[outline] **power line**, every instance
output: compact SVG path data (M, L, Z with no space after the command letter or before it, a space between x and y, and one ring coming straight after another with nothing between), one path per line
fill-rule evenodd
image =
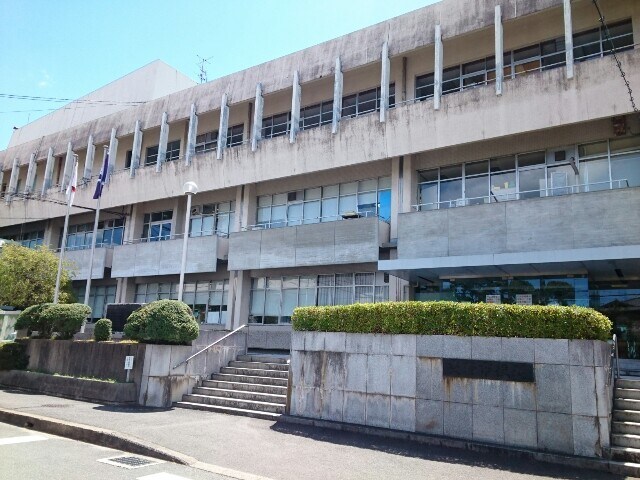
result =
M16 100L23 100L47 102L69 102L76 103L99 104L114 104L137 105L145 103L145 101L129 101L107 100L76 99L67 98L47 97L12 94L4 93L0 93L0 98L4 98Z
M598 13L600 22L603 28L605 36L611 47L612 55L622 78L626 86L628 93L631 105L635 113L640 113L635 103L632 90L630 84L622 67L622 65L617 55L617 49L611 37L610 32L597 0L593 0L593 3Z

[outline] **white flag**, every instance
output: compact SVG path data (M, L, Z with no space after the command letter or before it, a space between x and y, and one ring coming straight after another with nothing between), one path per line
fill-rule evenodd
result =
M73 203L74 197L77 187L77 180L78 166L75 162L73 173L69 184L66 192L68 204L70 207Z

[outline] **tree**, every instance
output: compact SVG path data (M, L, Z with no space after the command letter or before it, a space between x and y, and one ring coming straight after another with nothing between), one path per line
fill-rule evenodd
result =
M18 309L23 309L29 306L53 301L58 263L58 258L52 251L45 247L40 247L33 249L14 244L4 243L0 250L0 305L10 305ZM71 303L75 301L71 283L71 272L68 265L64 265L62 270L59 303Z

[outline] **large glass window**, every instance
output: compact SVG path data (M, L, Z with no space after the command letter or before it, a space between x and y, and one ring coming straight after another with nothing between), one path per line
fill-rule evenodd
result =
M154 241L169 240L171 237L171 228L173 211L169 210L167 211L156 212L145 214L143 218L143 228L142 241Z
M179 159L180 155L180 140L176 140L167 143L166 161L171 161ZM144 166L155 165L157 161L159 151L159 147L158 145L149 147L146 150L146 154L144 162Z
M106 304L115 303L116 291L116 286L101 286L91 285L88 303L92 310L91 315L91 320L95 320L106 317ZM73 289L76 296L81 303L84 300L86 285L78 285L77 282Z
M333 100L329 100L317 104L301 108L299 125L301 130L304 130L331 123L333 116Z
M23 233L17 235L9 236L8 239L19 243L23 246L29 248L35 248L42 245L44 240L44 230L35 231Z
M228 236L232 224L234 219L235 202L231 201L214 204L197 205L193 207L191 212L189 236L194 237L217 235L222 236Z
M96 248L106 247L112 245L122 245L125 220L122 219L99 221L96 242ZM69 226L68 230L66 246L65 248L70 250L87 249L91 248L93 233L93 223L87 223L85 224L75 225Z
M271 138L283 135L288 134L290 130L290 126L291 116L290 112L286 112L280 114L264 117L262 121L262 138Z
M196 136L195 153L201 153L217 149L218 135L218 130L215 130L201 134ZM226 147L232 147L243 143L244 124L240 124L228 128L227 132Z
M342 104L342 117L354 117L375 111L380 109L381 99L381 87L376 88L360 92L343 97ZM389 86L389 107L391 108L395 106L395 83L391 83Z
M575 34L573 39L574 47L574 59L577 61L582 61L590 58L603 56L611 53L614 47L618 51L632 49L634 44L632 23L630 19L609 25L609 31L612 41L608 41L604 30L600 27Z

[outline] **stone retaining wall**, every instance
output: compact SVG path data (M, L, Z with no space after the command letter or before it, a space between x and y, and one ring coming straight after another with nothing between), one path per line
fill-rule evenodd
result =
M444 436L538 450L588 456L600 456L609 445L613 387L610 368L610 345L602 341L440 336L385 335L309 332L293 332L291 359L292 380L291 415ZM497 373L503 375L515 364L529 368L533 374L533 381L511 381L507 379L468 378L443 372L443 363L451 365L450 359L489 361L486 365L497 367Z

